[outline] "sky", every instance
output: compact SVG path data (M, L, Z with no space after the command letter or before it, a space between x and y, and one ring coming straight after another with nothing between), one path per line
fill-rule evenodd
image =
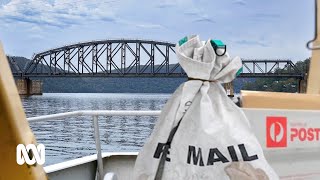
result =
M202 40L215 39L220 39L227 45L228 51L232 57L237 56L246 59L290 59L294 61L303 60L311 56L311 52L305 48L306 42L314 38L314 0L198 0L141 0L137 1L131 0L0 0L0 40L3 44L7 54L30 58L35 53L61 46L78 42L102 39L124 38L137 39L149 39L176 43L180 39L187 35L198 34Z

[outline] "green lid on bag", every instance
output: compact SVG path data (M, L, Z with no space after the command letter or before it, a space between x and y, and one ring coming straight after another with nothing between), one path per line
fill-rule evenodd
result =
M242 73L243 69L243 67L242 67L237 71L236 76L238 76Z
M212 46L215 47L225 47L225 44L220 40L212 40L210 41Z
M210 40L211 45L213 48L217 56L221 56L225 55L226 51L226 45L220 40ZM217 53L217 49L224 49L223 53L221 54L219 54Z
M179 46L183 45L184 43L188 41L188 37L186 36L179 41Z

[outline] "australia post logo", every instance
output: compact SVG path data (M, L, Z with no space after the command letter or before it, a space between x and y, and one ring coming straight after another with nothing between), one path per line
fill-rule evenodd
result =
M287 145L287 118L285 117L267 117L266 122L267 132L267 136L266 134L267 139L266 143L267 147L286 147Z
M26 146L22 144L19 144L16 149L16 160L17 164L22 165L25 163L29 165L33 165L36 163L40 165L43 165L45 162L45 146L42 144L38 144L37 146L33 144L29 144Z
M320 128L318 127L310 127L306 121L293 121L289 123L288 124L287 117L272 117L270 116L266 118L266 145L268 148L287 147L290 142L291 145L295 144L300 143L306 142L305 143L309 142L310 143L319 142L320 140Z

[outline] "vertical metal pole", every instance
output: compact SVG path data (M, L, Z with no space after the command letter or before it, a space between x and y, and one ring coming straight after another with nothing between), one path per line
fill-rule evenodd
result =
M63 70L65 75L66 71L66 49L63 50L63 54L64 60L63 59L64 64L63 62Z
M49 75L53 74L52 73L52 61L53 57L52 59L52 53L50 53L50 68L49 66L50 70Z
M124 43L122 43L121 46L121 71L124 75L125 74L126 62L126 50L125 52L126 49L125 48L126 44Z
M41 73L43 73L43 66L44 66L42 61L38 56L37 61L42 63L40 65L41 67Z
M70 49L68 49L67 52L67 61L68 65L67 63L68 67L68 74L70 71L70 60L71 62L70 57Z
M100 138L99 129L98 118L97 116L93 116L94 133L95 142L96 146L97 156L97 161L99 177L98 179L101 180L103 179L103 167L102 154L101 149Z
M156 45L152 44L151 45L151 58L150 56L151 64L151 74L154 75L154 67L155 63L154 60L155 62L154 55L154 46Z
M84 58L83 54L84 56L83 50L83 46L80 46L78 49L78 68L82 68L81 69L82 75L84 71L83 72L84 68L84 62L83 64L84 59L83 56ZM80 73L80 69L79 70L79 75Z
M107 68L106 66L107 72L109 69L109 72L107 73L111 74L111 68L112 54L112 43L108 43L107 46Z
M166 62L166 73L168 76L169 72L169 47L170 46L166 45L166 58L165 56L166 60L165 58Z
M140 74L140 43L136 43L136 74Z
M98 54L98 50L97 46L99 45L95 44L92 46L92 73L96 73L98 72L97 69L98 64L97 63L98 59L97 54Z
M58 73L57 72L56 63L57 65L56 55L57 57L56 52L54 52L54 56L52 60L53 62L54 60L54 65L53 63L54 67L54 74Z
M79 51L77 51L78 55L78 72L80 75L80 55L79 50L80 52L80 48L79 46L77 50Z
M70 72L70 49L65 49L64 52L64 73L66 73L66 70L69 74ZM66 63L67 65L67 70L66 67Z

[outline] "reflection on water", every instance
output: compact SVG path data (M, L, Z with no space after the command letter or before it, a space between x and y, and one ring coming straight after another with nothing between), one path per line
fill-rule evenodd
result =
M170 96L170 94L119 94L109 93L105 94L73 93L68 94L60 93L48 93L41 96L22 97L22 101L26 112L27 117L31 117L79 110L160 110ZM30 125L36 137L38 143L43 143L46 147L46 165L52 164L89 155L96 153L93 135L93 125L91 117L74 117L61 120L38 122L32 122ZM101 145L104 152L125 151L138 151L144 143L146 139L150 134L157 118L148 116L123 116L103 117L99 117Z

